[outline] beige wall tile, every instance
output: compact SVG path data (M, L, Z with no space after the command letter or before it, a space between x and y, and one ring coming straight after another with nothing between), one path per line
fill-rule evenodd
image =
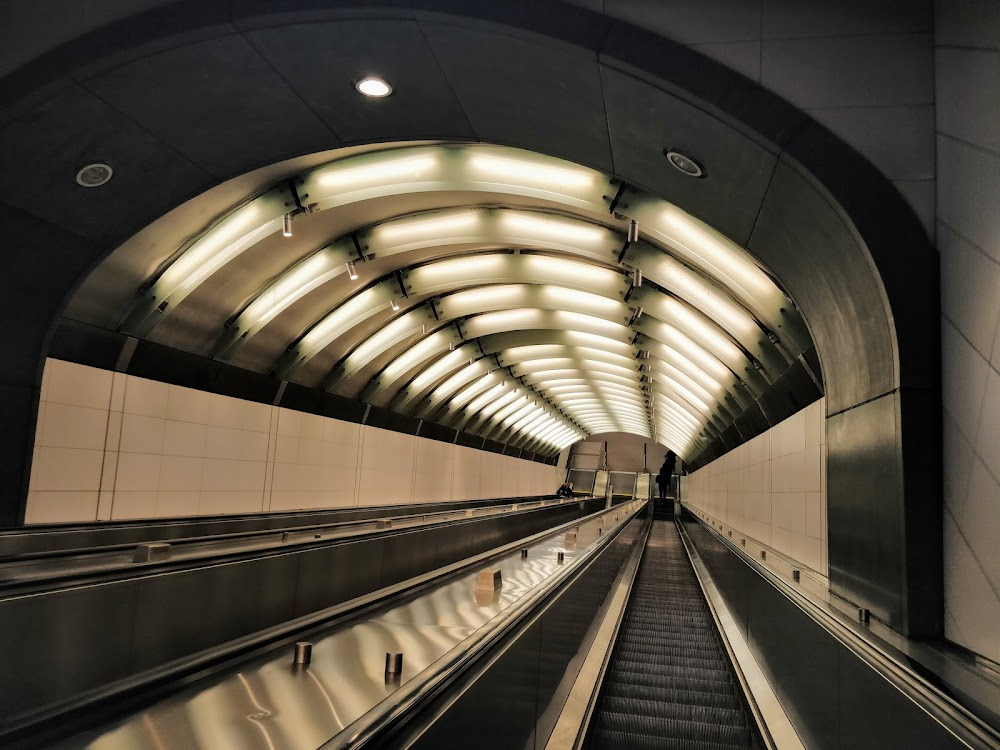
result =
M806 534L806 498L805 493L798 492L794 493L774 492L772 496L772 523L774 527L802 534Z
M151 518L156 517L157 491L116 491L112 511L112 520L119 520Z
M111 394L112 372L55 359L47 359L43 378L44 400L52 403L108 410Z
M173 456L163 456L162 459L158 487L159 492L199 492L202 486L205 459L197 457Z
M300 435L302 413L300 412L278 407L278 434L286 436L297 437Z
M262 461L239 461L239 467L238 482L237 489L241 491L246 491L258 493L262 496L264 488L266 471L266 463Z
M207 424L209 404L212 394L175 385L168 385L167 405L165 415L167 419L198 424Z
M244 460L257 461L266 461L268 450L268 433L254 431L244 430L241 435L240 458Z
M825 442L825 399L821 399L804 408L805 416L805 447L819 445Z
M302 413L300 419L300 437L322 441L324 434L324 424L327 419L321 416L307 413Z
M243 429L244 417L243 401L235 398L214 394L210 394L207 425L238 430Z
M323 439L328 442L351 444L352 445L359 445L361 438L361 425L359 424L332 419L325 419L323 425Z
M334 457L333 444L327 443L319 439L303 437L298 439L298 464L321 466L330 464Z
M270 430L271 414L274 408L270 405L246 401L242 403L243 413L243 429L255 432L266 433Z
M162 418L166 418L169 385L132 376L129 376L126 385L124 399L124 410L126 414Z
M97 517L98 492L65 491L34 491L29 493L26 510L25 524L63 523L94 521Z
M238 428L211 425L206 428L206 438L205 457L210 458L220 458L237 460L241 458L242 452L242 442L243 430Z
M232 459L206 458L203 465L203 474L201 489L208 492L227 491L239 491L241 461Z
M45 406L44 417L40 408L40 430L36 437L36 445L51 447L82 448L102 451L105 445L108 416L107 410L56 403L50 403Z
M806 494L806 532L807 536L817 539L826 539L825 529L826 525L826 508L823 494L818 492L810 492Z
M166 420L164 430L163 454L174 456L204 457L206 453L207 428L205 425L178 421Z
M194 516L199 514L200 495L198 491L159 491L156 497L156 517L171 517Z
M122 452L119 455L115 488L117 506L117 495L122 492L151 492L155 495L159 482L159 478L162 456L151 454L142 454Z
M200 497L199 513L203 515L221 515L259 512L261 508L260 496L256 492L233 491L201 492ZM276 508L276 510L284 510L289 508Z
M771 457L776 458L797 452L805 449L805 412L800 411L785 420L771 429Z
M120 451L124 452L153 454L158 455L162 454L163 449L166 420L162 418L140 415L126 412L123 416Z
M276 437L276 447L272 460L276 462L294 464L299 463L299 448L300 438L293 436L279 434Z
M34 458L29 485L29 489L35 491L99 491L103 461L103 451L69 448L39 447L34 450Z

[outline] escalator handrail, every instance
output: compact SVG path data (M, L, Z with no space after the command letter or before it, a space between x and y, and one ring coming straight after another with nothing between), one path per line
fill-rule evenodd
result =
M889 652L850 627L839 617L834 615L788 584L693 513L688 513L693 520L708 530L763 579L774 587L829 635L876 672L960 741L975 750L997 750L1000 746L1000 734L968 709L914 670L893 657Z
M14 555L0 555L0 564L81 555L131 551L139 544L162 542L177 546L215 541L229 541L284 533L307 533L337 527L347 527L371 523L381 520L392 520L401 518L428 517L465 512L469 510L478 511L509 505L528 506L545 503L555 499L555 496L532 496L528 499L514 498L496 498L497 502L481 504L473 508L456 507L445 510L408 514L402 511L419 507L415 504L387 506L401 510L397 515L381 515L364 518L305 525L279 526L243 531L234 531L198 536L151 538L138 541L85 547L65 548L21 553ZM31 534L39 533L31 526ZM227 520L223 516L217 520ZM214 520L206 517L206 522Z
M553 507L558 503L529 503L503 513L498 512L429 521L425 524L374 529L368 534L294 540L259 549L245 549L208 551L203 555L144 562L123 564L119 566L85 571L70 571L43 578L10 579L0 582L0 600L30 594L45 593L76 586L116 581L255 558L285 554L316 547L356 542L374 536L390 535L415 530L426 530L488 517L533 512ZM202 538L201 541L233 541L226 535ZM476 510L492 510L507 506L503 505L487 506ZM134 550L136 545L127 545L124 550ZM569 502L581 502L589 498L574 499ZM282 530L266 532L274 536ZM446 511L444 515L453 514L458 511Z
M764 718L763 713L750 688L749 683L729 640L718 613L695 564L696 553L684 527L676 517L674 522L686 554L695 576L727 655L748 705L752 716L767 750L777 750L777 746Z
M626 586L625 600L623 605L617 613L610 637L610 645L603 657L592 691L573 745L573 750L581 750L586 740L590 723L597 705L601 687L614 653L614 647L617 641L633 589L645 551L648 538L654 520L651 514L644 527L637 542L637 548L627 562L626 572L618 586Z

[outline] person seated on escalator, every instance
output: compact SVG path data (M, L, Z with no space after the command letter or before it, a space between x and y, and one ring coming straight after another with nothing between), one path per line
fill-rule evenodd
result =
M569 482L565 482L557 491L556 496L559 498L568 498L572 496L572 486Z
M676 456L672 450L668 450L663 463L656 478L659 489L659 495L661 503L666 503L667 493L676 464Z

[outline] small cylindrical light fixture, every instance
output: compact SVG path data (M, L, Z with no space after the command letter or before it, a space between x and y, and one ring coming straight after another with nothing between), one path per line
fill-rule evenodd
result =
M357 280L358 276L354 262L347 262L347 270L350 280Z
M421 327L421 335L424 336L426 335L426 324L422 324Z
M400 307L399 304L396 299L391 299L390 304L391 310L395 312L399 311Z
M641 288L643 280L643 277L641 269L635 268L632 273L632 285L637 288Z
M399 652L387 652L385 660L385 673L387 677L392 676L397 676L402 673L403 663L403 653Z
M628 232L627 238L629 243L637 243L639 239L639 228L637 220L632 219L629 223Z
M449 343L449 352L453 352L455 350L455 346L454 342L450 342L452 343Z
M313 643L302 641L295 643L293 655L293 664L297 666L306 666L310 664L311 660Z
M292 223L292 213L287 213L283 216L282 231L282 235L287 238L293 236Z

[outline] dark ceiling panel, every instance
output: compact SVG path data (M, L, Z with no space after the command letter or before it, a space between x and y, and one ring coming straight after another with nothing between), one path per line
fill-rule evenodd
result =
M761 10L759 3L744 0L604 0L604 12L609 16L626 21L655 32L665 37L688 44L724 42L758 39L760 34Z
M108 245L117 244L182 201L201 193L215 183L211 176L84 89L75 85L63 89L57 96L12 120L0 130L0 200L71 231ZM87 189L76 185L75 175L78 168L93 161L108 162L114 169L114 178L104 187Z
M251 32L247 34L252 42L323 120L345 143L429 137L434 138L474 139L475 134L417 24L409 21L360 20L289 26ZM385 99L368 99L358 94L353 85L356 80L372 73L385 78L394 88L394 93Z
M424 22L422 27L477 134L482 140L530 149L569 159L603 170L612 170L612 162L598 68L595 54L569 45L543 43L478 29Z
M614 69L602 67L614 162L618 176L663 197L710 224L742 245L748 240L777 157L760 145L704 111L647 83ZM698 179L687 176L671 166L664 156L663 148L675 148L698 160L705 167L706 177Z
M216 176L224 178L287 158L339 146L339 142L247 41L238 36L226 36L159 53L87 80L84 84L112 106ZM156 91L156 96L148 96L151 88Z

